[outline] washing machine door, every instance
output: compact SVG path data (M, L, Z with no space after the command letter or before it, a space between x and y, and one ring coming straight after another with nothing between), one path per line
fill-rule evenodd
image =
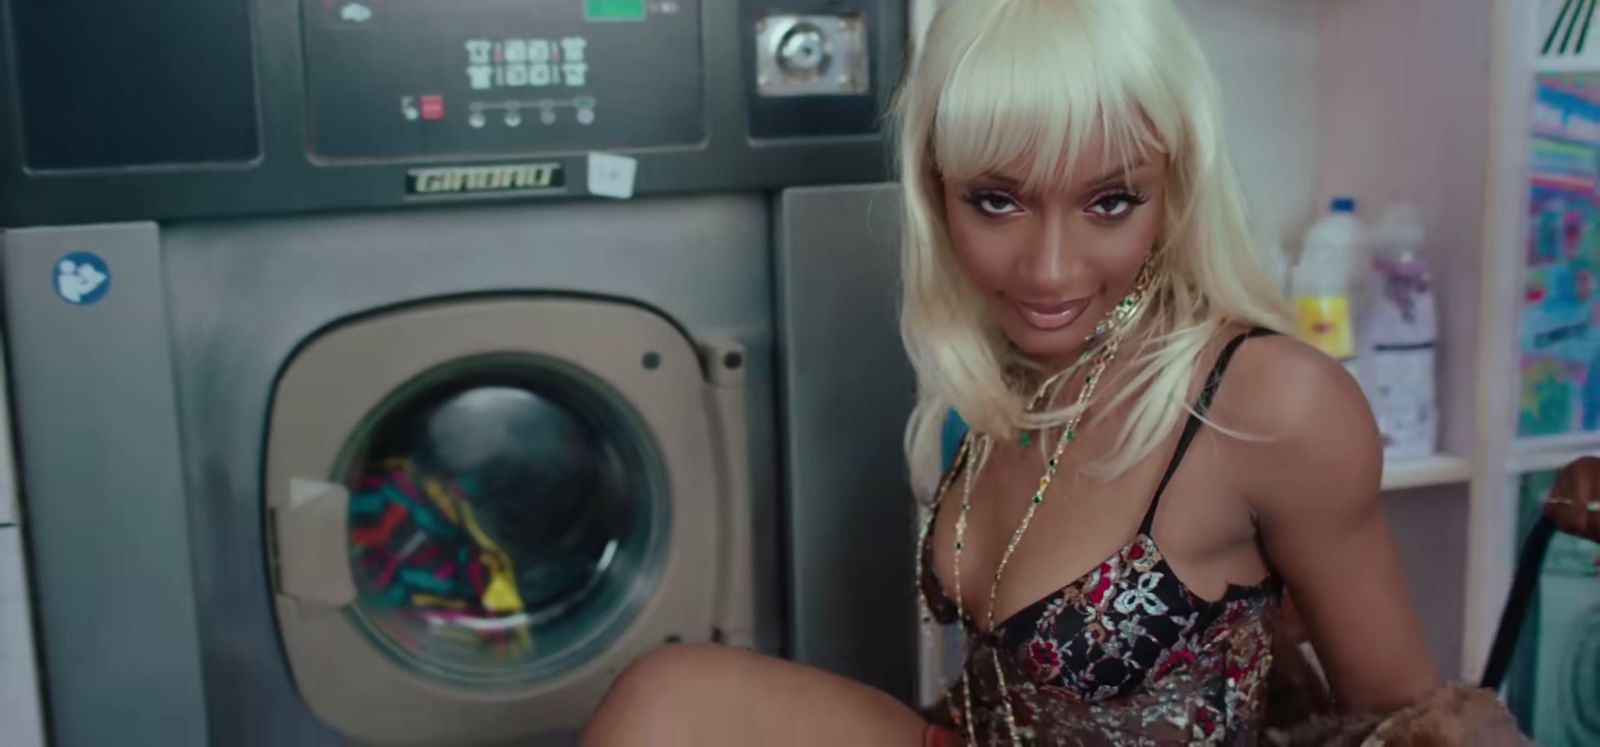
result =
M554 299L454 302L391 313L337 327L308 343L282 372L271 409L265 479L270 557L282 641L297 687L309 706L332 727L356 739L378 743L476 743L569 731L580 726L616 673L636 656L667 640L706 640L714 627L719 557L726 544L720 527L718 397L709 393L696 350L675 327L654 313L619 303Z

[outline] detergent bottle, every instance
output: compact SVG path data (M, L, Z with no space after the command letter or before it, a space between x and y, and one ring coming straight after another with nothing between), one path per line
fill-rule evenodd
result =
M1437 322L1430 268L1422 252L1425 230L1415 209L1405 204L1390 207L1374 229L1375 256L1372 265L1378 284L1376 296L1363 312L1360 327L1364 380L1388 457L1425 457L1435 453L1438 429L1435 377Z
M1356 204L1352 197L1336 197L1331 201L1329 213L1315 223L1306 234L1300 258L1292 273L1292 299L1296 315L1297 334L1301 339L1341 362L1352 375L1359 378L1358 355L1353 327L1352 304L1356 266L1364 265L1366 233L1362 224L1355 214Z

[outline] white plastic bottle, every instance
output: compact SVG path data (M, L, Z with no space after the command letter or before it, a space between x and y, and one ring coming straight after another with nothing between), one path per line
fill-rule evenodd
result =
M1365 265L1366 249L1366 231L1355 213L1355 199L1347 197L1339 197L1332 200L1329 213L1313 225L1306 234L1300 258L1292 274L1292 298L1296 312L1298 336L1342 363L1351 374L1358 376L1356 337L1353 328L1352 312L1356 267Z
M1431 274L1422 250L1426 232L1415 209L1407 204L1389 207L1373 234L1376 253L1372 263L1377 286L1375 296L1363 313L1360 325L1364 386L1373 408L1383 440L1386 457L1406 458L1428 456L1436 452L1438 429L1435 371L1438 327Z

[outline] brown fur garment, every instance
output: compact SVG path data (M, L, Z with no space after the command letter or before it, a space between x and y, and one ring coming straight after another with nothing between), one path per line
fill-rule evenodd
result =
M1364 714L1322 714L1290 727L1271 730L1266 741L1273 745L1355 747L1517 747L1532 744L1519 731L1514 719L1492 692L1459 684L1449 684L1438 689L1418 703L1387 716Z
M1519 731L1513 718L1493 692L1458 684L1444 685L1414 705L1391 714L1367 714L1339 713L1324 679L1298 647L1309 638L1290 600L1286 599L1274 644L1274 665L1269 677L1263 744L1277 747L1494 747L1531 744Z

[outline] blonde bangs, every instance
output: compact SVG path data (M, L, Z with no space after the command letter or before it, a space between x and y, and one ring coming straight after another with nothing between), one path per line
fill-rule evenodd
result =
M1085 149L1098 139L1101 159L1128 167L1137 160L1168 152L1181 135L1170 112L1178 108L1141 82L1151 79L1150 60L1141 59L1133 45L1113 43L1116 35L1104 33L1106 8L1040 0L999 1L943 81L933 121L932 154L941 177L954 183L1004 171L1023 180L1023 189L1034 192L1067 183Z
M976 432L998 437L1065 422L1068 410L1030 413L1010 374L1022 362L988 318L984 301L954 260L943 204L945 185L1001 173L1023 181L1023 190L1042 195L1071 182L1079 159L1097 142L1102 160L1128 168L1138 161L1164 157L1168 166L1167 209L1159 240L1160 285L1142 322L1147 333L1135 356L1137 372L1129 386L1095 407L1133 400L1104 474L1120 473L1150 454L1189 410L1188 396L1206 347L1230 323L1285 330L1288 307L1260 263L1245 211L1244 197L1226 153L1215 82L1192 32L1170 0L947 0L929 27L925 43L899 93L896 109L902 191L902 337L918 380L918 401L904 440L914 489L925 498L938 478L941 425L953 409Z

